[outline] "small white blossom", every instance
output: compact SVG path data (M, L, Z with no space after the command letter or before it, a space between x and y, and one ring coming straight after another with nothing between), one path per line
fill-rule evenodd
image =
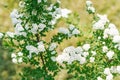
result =
M103 23L104 24L110 21L108 19L107 16L108 15L103 15L97 14L97 15Z
M62 51L65 53L67 53L70 54L68 53L74 54L75 52L75 48L72 46L66 48Z
M73 35L77 35L81 33L80 32L78 29L74 29L72 32Z
M81 54L85 57L87 57L89 54L89 52L83 52L83 54Z
M39 52L37 48L31 45L27 45L29 46L26 46L26 48L30 53L34 53L38 54Z
M70 33L68 29L66 28L61 28L63 27L59 28L59 33L68 34Z
M18 63L22 63L23 62L23 58L21 57L19 58L18 59Z
M97 80L104 80L100 77L97 77Z
M23 8L25 6L25 2L21 1L19 3L19 7Z
M110 58L111 60L114 55L114 52L112 51L108 51L106 55L110 61Z
M39 4L40 2L41 4L41 0L37 0Z
M90 12L95 13L95 8L91 6L89 8L88 6L88 11L92 11Z
M117 73L117 67L115 66L111 66L110 70L112 74L113 73Z
M22 52L18 52L18 56L23 56L23 53Z
M45 49L44 45L38 45L38 51L40 52L44 52L45 50Z
M16 64L17 63L18 63L17 59L15 57L14 59L13 57L12 62Z
M93 29L99 30L97 29L103 30L104 28L105 23L104 25L102 21L99 21L93 24Z
M6 32L6 35L12 38L14 38L14 35L16 35L12 32Z
M38 25L36 24L32 24L31 32L34 34L36 34L38 30Z
M78 46L80 47L75 48L75 52L78 54L82 54L83 52L83 51L82 47Z
M56 61L56 57L51 57L52 62L53 61Z
M10 17L13 18L18 18L19 17L18 12L18 11L19 10L15 9L10 13Z
M111 28L116 28L116 26L112 23L110 23L108 27Z
M17 57L15 53L12 53L11 56L11 58L16 58Z
M117 71L120 75L120 66L117 66Z
M114 75L110 74L106 76L106 80L113 80L113 76Z
M108 52L108 47L106 46L104 46L103 45L102 50L104 53L107 52Z
M56 43L52 43L49 48L50 51L53 51L57 46L57 44Z
M52 51L51 54L56 54L56 51Z
M86 3L87 6L92 6L92 2L89 0L87 0Z
M117 35L113 37L113 42L116 43L120 43L120 36Z
M86 51L88 51L90 48L90 44L84 44L82 48Z
M109 22L108 18L107 20L107 15L103 15L97 14L97 15L99 18L99 20L93 24L93 29L99 30L97 29L103 30L104 29L107 22Z
M70 10L66 9L61 9L61 16L65 18L68 18L68 15L72 12Z
M3 33L0 33L0 39L4 36Z
M45 30L43 29L47 26L46 25L41 23L38 25L39 31Z
M104 70L104 74L108 75L112 74L111 73L109 68L105 68Z
M80 57L80 64L82 64L86 63L86 58L84 57Z
M90 61L91 63L94 62L95 58L94 57L90 57Z
M91 51L93 57L94 56L97 54L95 51Z
M70 30L72 31L75 27L75 26L71 24L69 27Z

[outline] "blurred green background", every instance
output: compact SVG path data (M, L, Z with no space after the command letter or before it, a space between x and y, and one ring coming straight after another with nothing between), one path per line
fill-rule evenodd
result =
M1 41L0 44L0 80L19 80L19 78L18 73L19 73L22 66L23 65L16 65L11 62L10 54L7 49L6 49L1 46ZM94 6L99 14L107 14L109 19L110 19L111 22L115 24L119 29L120 27L120 0L92 0L94 5ZM91 26L92 17L88 15L88 13L84 10L86 10L85 5L85 1L87 0L61 0L61 5L63 8L67 8L73 11L74 12L75 12L79 13L80 17L80 21L79 23L82 29L86 31L85 33L89 35L88 31L91 27L90 24ZM0 0L0 32L13 31L13 27L10 17L9 18L10 13L13 9L18 7L18 0ZM65 47L69 46L70 45L75 45L76 43L73 43L76 41L80 40L82 39L73 38L68 41L64 41L65 44L61 44L59 49L60 51ZM64 70L63 73L62 71L63 75L59 74L61 75L56 79L59 80L63 80L63 79L66 75L63 77L64 74L66 74ZM120 80L118 76L115 80ZM60 25L63 26L63 24ZM85 36L83 37L88 37L86 36ZM74 40L74 42L72 41ZM54 35L54 32L53 33Z

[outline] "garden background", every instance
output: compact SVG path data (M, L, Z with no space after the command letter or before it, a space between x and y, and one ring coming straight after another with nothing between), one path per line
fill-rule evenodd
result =
M61 5L63 8L67 8L71 10L73 11L71 12L75 12L79 14L80 16L80 23L79 21L80 26L82 29L86 34L88 35L83 37L85 38L73 38L68 41L64 41L64 43L60 45L59 50L60 51L62 51L65 47L73 45L75 46L76 43L74 42L85 40L86 37L89 36L90 36L89 31L91 27L92 16L90 17L86 11L85 1L87 0L61 0ZM20 69L25 65L19 65L13 64L11 60L10 53L9 54L8 50L1 46L1 41L0 43L0 80L19 80L19 78L18 74L20 71ZM120 29L120 0L92 0L93 3L95 8L96 8L97 12L101 14L107 14L109 19L113 23ZM20 0L0 0L0 32L13 31L13 27L9 14L10 16L10 13L13 9L18 7L18 1ZM63 80L63 77L67 76L63 74L67 74L63 71L61 72L64 73L59 75L61 76L56 79L59 80ZM64 23L61 22L59 25L63 27L64 27ZM120 80L119 78L114 79L116 80ZM53 31L53 33L51 35L55 33ZM49 39L49 37L46 38Z

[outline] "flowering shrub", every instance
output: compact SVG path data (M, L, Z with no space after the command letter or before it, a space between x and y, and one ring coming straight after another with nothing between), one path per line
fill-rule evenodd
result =
M61 69L67 69L69 74L72 76L67 80L113 80L114 76L120 74L120 64L119 66L120 60L120 35L118 30L114 24L109 21L106 15L101 15L97 13L91 1L89 0L86 1L86 9L89 14L92 14L93 18L92 29L93 27L92 33L92 37L88 37L87 41L81 42L81 44L79 44L79 42L77 47L72 46L65 48L61 54L56 50L60 43L62 43L64 39L69 39L74 36L78 38L81 34L80 30L77 28L77 24L73 24L72 20L69 20L69 16L72 15L72 11L69 10L65 8L63 10L60 6L60 1L58 0L57 1L52 3L52 1L44 0L21 0L19 3L19 9L15 9L11 12L10 16L14 25L14 32L12 32L0 33L0 39L2 39L5 46L11 49L12 53L11 55L12 61L13 63L17 64L21 64L25 63L29 65L28 66L24 68L20 75L22 79L23 80L54 80L54 78ZM63 17L66 21L66 22L69 27L68 28L60 27L58 30L57 34L53 35L50 40L46 41L44 38L48 35L47 33L54 30L57 26L56 24L61 20L63 20Z

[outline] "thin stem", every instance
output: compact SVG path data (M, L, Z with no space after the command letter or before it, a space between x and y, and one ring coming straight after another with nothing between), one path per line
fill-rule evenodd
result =
M46 68L44 59L42 54L40 54L40 57L42 61L43 66L45 70L46 71L47 71ZM37 42L40 42L40 39L39 34L36 34Z

